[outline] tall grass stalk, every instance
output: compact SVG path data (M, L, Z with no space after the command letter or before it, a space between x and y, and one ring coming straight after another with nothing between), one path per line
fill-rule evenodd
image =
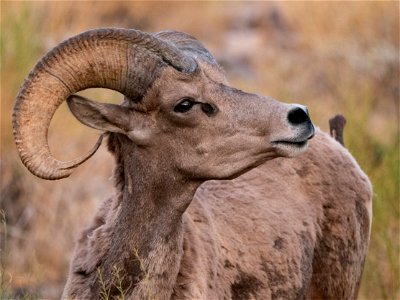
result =
M9 285L11 284L12 280L12 276L7 276L10 278L6 279L6 277L4 265L6 261L5 250L6 252L7 246L7 225L5 213L3 210L0 210L0 220L1 230L0 235L1 239L0 248L0 299L5 299L9 297L8 292Z

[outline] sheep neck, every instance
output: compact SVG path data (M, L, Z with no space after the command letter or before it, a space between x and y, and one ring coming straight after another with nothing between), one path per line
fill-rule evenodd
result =
M129 160L129 164L124 164L124 179L122 200L120 211L115 224L111 247L103 265L108 278L112 278L110 282L111 295L121 295L121 287L136 298L170 298L179 270L183 249L183 234L182 215L191 201L200 182L190 182L175 174L166 166L155 163L155 160L143 159L136 152L134 161ZM129 274L122 278L118 278L118 274Z

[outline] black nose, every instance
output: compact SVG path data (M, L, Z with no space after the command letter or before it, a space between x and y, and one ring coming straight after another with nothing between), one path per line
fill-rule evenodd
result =
M307 108L303 106L297 106L289 112L288 116L288 120L290 123L294 125L298 125L307 122L311 122Z

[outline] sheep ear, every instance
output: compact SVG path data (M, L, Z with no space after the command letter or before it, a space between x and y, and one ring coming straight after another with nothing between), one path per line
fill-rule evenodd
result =
M146 126L146 124L139 114L134 115L135 111L130 110L130 109L119 105L95 102L83 97L75 95L71 95L67 100L69 108L75 117L82 123L88 126L99 130L124 134L130 138L135 144L142 146L146 146L150 144L152 139L153 131L150 126Z
M132 112L127 108L119 105L95 102L83 97L75 95L71 95L67 100L69 108L75 117L82 123L88 126L99 130L127 134L131 129L130 121Z

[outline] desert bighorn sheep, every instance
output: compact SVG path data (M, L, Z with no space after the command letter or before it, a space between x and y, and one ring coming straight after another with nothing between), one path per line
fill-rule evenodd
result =
M114 174L117 196L104 202L90 227L83 232L76 247L63 297L81 299L116 298L123 296L132 299L242 299L247 298L270 299L352 299L356 297L367 251L371 221L371 186L366 176L346 149L326 134L314 129L305 107L280 103L270 98L244 92L229 86L222 71L211 54L194 38L184 33L169 31L152 34L128 29L98 29L86 32L66 40L48 53L38 62L25 81L17 97L13 118L14 135L20 157L27 168L38 177L54 180L69 176L73 169L93 155L101 143L101 137L90 153L75 161L61 162L52 157L47 140L47 131L53 115L61 103L66 100L72 113L84 124L102 131L108 138L108 146L116 161ZM74 95L78 91L92 87L103 87L121 92L125 97L122 105L102 104Z

